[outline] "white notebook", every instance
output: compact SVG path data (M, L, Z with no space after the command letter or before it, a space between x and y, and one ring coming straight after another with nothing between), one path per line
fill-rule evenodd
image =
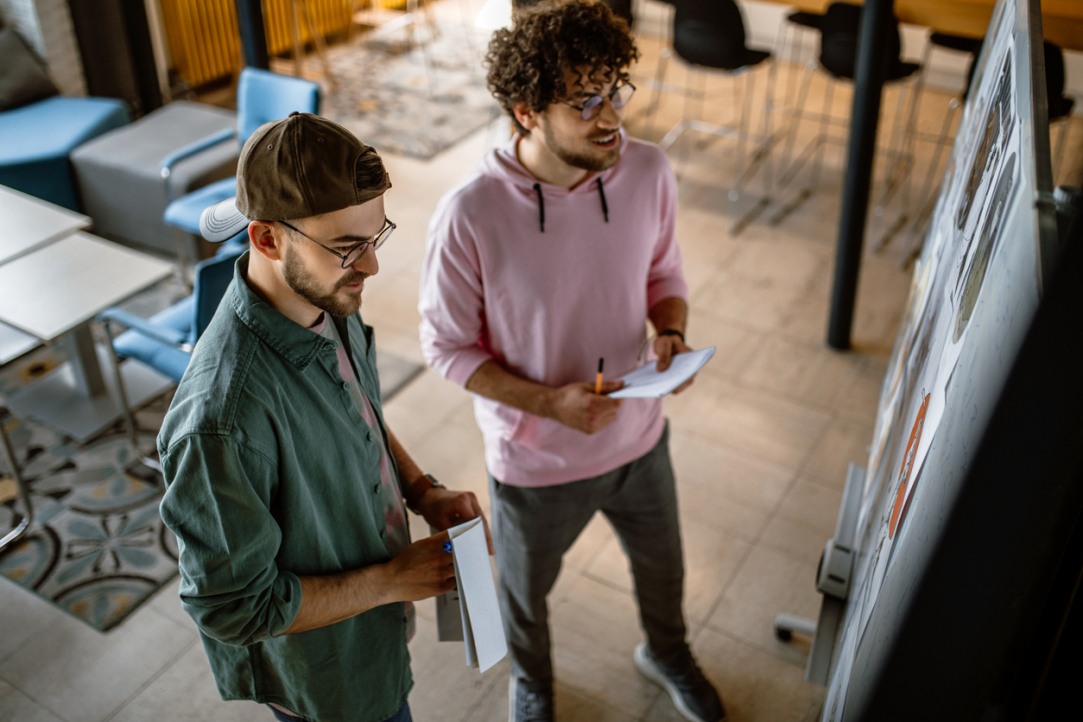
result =
M482 519L478 517L448 530L451 540L457 588L436 598L438 637L440 641L464 641L467 665L485 672L507 655L507 645L497 599L494 579Z
M714 354L716 349L712 346L704 349L682 353L673 356L670 366L663 372L657 372L657 361L649 362L617 380L624 381L624 387L607 395L611 398L658 398L669 394L701 369Z

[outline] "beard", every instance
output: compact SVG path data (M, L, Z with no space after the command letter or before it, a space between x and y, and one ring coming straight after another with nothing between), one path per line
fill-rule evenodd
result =
M369 275L354 271L340 279L329 291L325 291L313 275L305 267L301 260L293 251L292 246L287 245L285 249L283 269L286 283L296 293L314 306L335 317L344 318L354 315L359 311L362 304L361 293L340 297L339 293L344 286L356 284L366 279Z
M565 163L573 167L593 172L601 172L607 170L616 164L620 160L621 148L619 138L616 147L608 150L596 149L594 154L589 154L585 152L578 152L562 144L553 132L551 124L544 127L544 137L549 150ZM591 143L591 139L587 139L587 144ZM619 134L619 130L614 132Z

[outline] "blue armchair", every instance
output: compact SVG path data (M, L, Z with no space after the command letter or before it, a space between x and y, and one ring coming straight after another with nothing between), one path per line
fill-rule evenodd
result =
M243 144L258 127L265 123L286 117L293 111L319 113L320 92L317 83L253 68L245 68L241 73L238 85L237 128L214 134L182 148L166 157L161 164L162 177L168 179L174 165L182 160L235 137ZM165 224L184 232L199 236L198 219L204 209L236 194L236 178L232 177L208 185L171 202L164 213Z
M192 294L150 318L143 318L116 307L107 309L99 314L99 319L105 325L117 357L136 359L179 383L187 367L193 348L212 318L233 276L238 252L209 258L196 266L195 282ZM112 337L110 322L119 324L130 329L115 338Z
M130 117L125 102L116 99L54 96L0 113L0 183L72 210L82 210L69 158L71 151L82 143L129 123Z
M119 402L125 415L129 436L133 447L138 452L135 421L122 380L119 365L121 359L131 359L145 364L179 383L188 366L195 345L213 317L233 277L235 263L243 248L235 252L216 256L197 264L193 291L191 295L149 318L143 318L116 307L107 309L98 315L109 340ZM121 325L129 329L114 338L112 323ZM145 463L154 464L149 459L144 459Z

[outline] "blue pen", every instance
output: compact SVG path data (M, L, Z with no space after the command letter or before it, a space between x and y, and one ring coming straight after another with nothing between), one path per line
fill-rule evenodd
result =
M451 552L452 550L452 545L450 541L445 541L443 544L443 550L446 552Z

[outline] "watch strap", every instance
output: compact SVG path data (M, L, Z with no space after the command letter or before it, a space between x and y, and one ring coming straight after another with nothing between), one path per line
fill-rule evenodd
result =
M663 336L675 336L679 337L682 343L686 343L684 333L676 329L664 329L666 330L659 331L657 335L660 337Z
M408 508L417 512L417 505L421 498L433 487L447 488L430 474L425 474L413 482L407 491L405 501Z

